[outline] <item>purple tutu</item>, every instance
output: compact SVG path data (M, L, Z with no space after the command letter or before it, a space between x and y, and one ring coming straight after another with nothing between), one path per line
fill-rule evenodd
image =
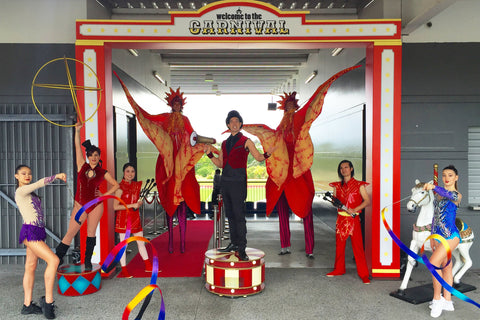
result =
M23 224L21 230L20 229L19 241L20 245L25 239L28 241L45 241L46 237L46 232L44 227L40 227L35 225L26 224Z

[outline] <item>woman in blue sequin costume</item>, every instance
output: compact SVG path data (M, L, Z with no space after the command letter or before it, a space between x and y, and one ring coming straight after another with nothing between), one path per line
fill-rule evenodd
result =
M443 169L442 174L443 188L432 184L425 183L424 190L433 190L436 194L434 202L434 214L432 224L432 234L436 234L445 238L453 252L457 246L461 242L459 231L455 224L457 209L460 203L462 196L457 190L458 171L452 164ZM447 251L439 241L435 239L430 239L433 252L429 262L436 266L443 268L436 271L451 287L453 284L452 263L448 264ZM454 311L454 307L451 298L451 294L448 290L444 290L443 297L441 293L442 285L432 275L434 294L431 306L431 317L435 318L440 316L443 310L448 311Z

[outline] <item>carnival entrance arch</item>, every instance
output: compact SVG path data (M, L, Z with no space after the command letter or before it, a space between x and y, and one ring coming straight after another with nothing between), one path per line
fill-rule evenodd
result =
M84 127L83 135L104 150L103 158L108 170L114 171L114 126L113 122L111 64L112 49L123 48L152 49L187 48L279 48L364 47L366 51L365 81L366 85L366 180L371 183L371 206L366 209L365 222L365 246L367 258L372 277L399 277L399 249L392 241L381 221L380 210L386 206L386 220L397 235L400 230L400 163L401 88L401 20L307 20L306 12L284 12L271 5L262 2L248 1L221 1L210 4L197 11L171 12L171 19L167 21L91 20L79 20L76 24L76 59L88 64L97 74L104 90L100 92L87 92L78 98L79 104L86 109L96 107L101 94L101 104L98 112ZM100 223L100 249L96 259L103 260L114 246L114 214L104 214ZM87 68L77 69L77 85L94 86L96 79ZM105 205L106 211L112 209Z

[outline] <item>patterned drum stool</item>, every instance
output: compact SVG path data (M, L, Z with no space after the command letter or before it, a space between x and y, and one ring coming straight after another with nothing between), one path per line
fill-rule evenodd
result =
M65 296L78 296L90 294L98 291L101 287L101 276L100 272L101 268L99 264L93 264L93 267L91 271L84 271L84 264L67 264L60 267L57 271L58 293Z
M260 292L264 289L265 267L264 252L260 250L252 248L246 248L246 252L250 259L249 261L241 261L234 252L225 253L217 251L217 249L210 249L205 254L205 274L206 282L205 286L208 291L223 296L228 296L232 297L252 295Z

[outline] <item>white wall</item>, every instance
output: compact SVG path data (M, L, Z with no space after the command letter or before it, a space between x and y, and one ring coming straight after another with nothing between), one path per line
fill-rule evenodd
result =
M460 0L453 4L445 10L430 20L433 26L429 27L424 24L408 35L401 36L404 43L449 42L480 42L480 19L477 18L480 11L480 1L476 0Z
M105 11L95 0L0 0L0 43L74 43L76 39L75 30L75 19L100 18L107 18Z

